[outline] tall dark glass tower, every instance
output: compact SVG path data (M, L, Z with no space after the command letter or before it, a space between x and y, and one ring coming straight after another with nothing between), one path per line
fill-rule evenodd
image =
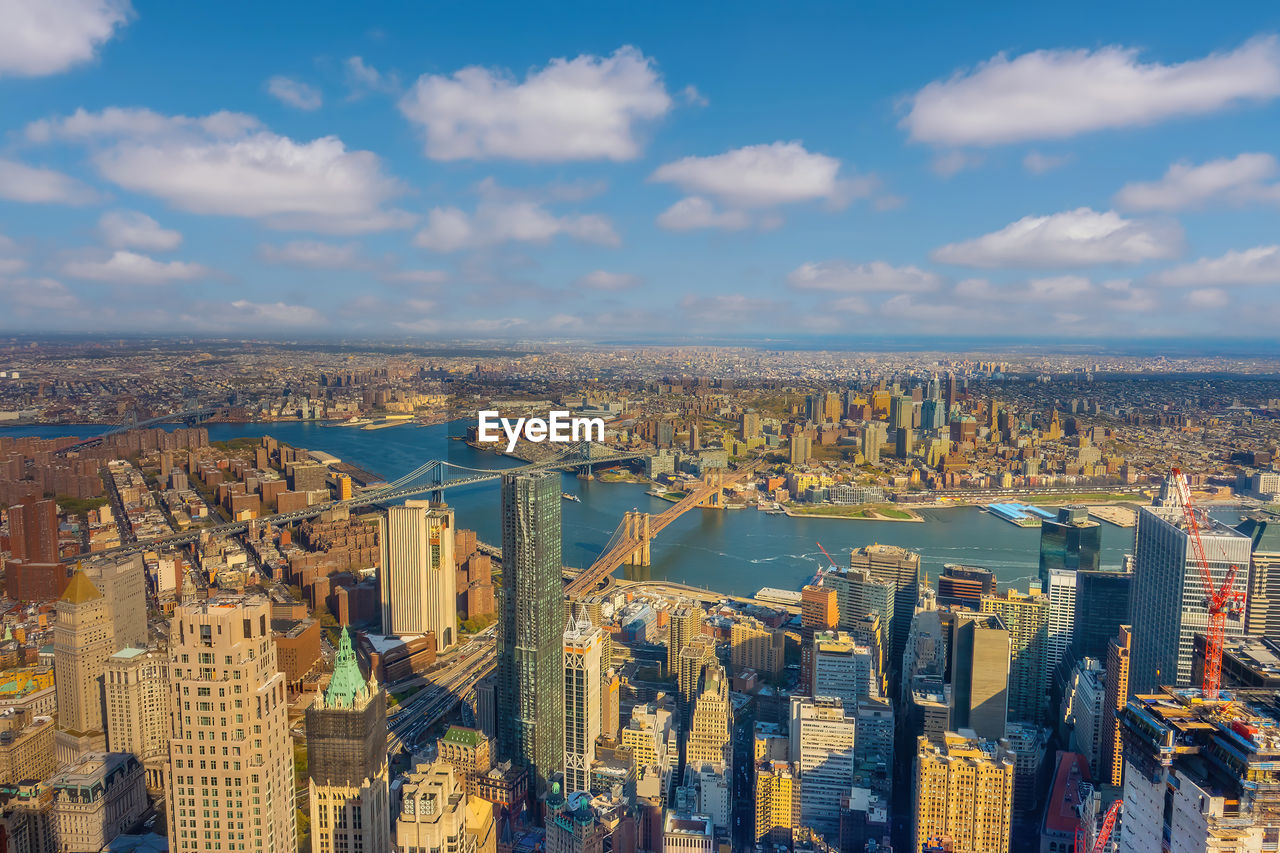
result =
M1057 520L1043 520L1041 528L1039 574L1043 590L1049 590L1049 572L1053 569L1096 571L1100 565L1100 523L1090 520L1087 507L1067 506L1059 509Z
M545 796L549 777L560 769L563 757L562 648L564 613L561 550L561 501L559 473L542 472L504 476L502 483L503 543L497 698L499 751L518 765L528 767L538 796Z
M1077 660L1088 655L1105 662L1109 643L1118 633L1120 624L1128 624L1133 573L1128 571L1080 571L1077 576L1077 587L1071 659Z

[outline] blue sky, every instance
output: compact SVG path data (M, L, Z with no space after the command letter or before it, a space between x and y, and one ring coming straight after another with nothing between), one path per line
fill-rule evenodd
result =
M111 0L0 0L0 174L0 328L273 335L573 338L866 336L888 334L1027 337L1270 336L1280 315L1280 39L1280 9L1273 4L1087 4L1050 15L1032 4L750 3L667 4L391 3L176 4Z

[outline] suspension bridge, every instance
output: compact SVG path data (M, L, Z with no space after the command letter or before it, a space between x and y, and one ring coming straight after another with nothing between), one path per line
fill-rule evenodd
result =
M623 563L645 567L650 564L650 542L677 518L696 507L714 507L722 505L725 488L738 484L750 476L758 466L758 461L733 471L713 469L703 476L701 482L679 501L660 515L655 516L637 511L628 512L595 562L572 579L565 587L565 596L571 599L582 597L595 589Z
M104 431L66 446L54 451L55 455L60 455L94 446L111 436L138 429L168 424L198 424L217 414L226 411L229 407L225 405L204 405L192 404L184 410L146 419L141 421L132 420L116 425L107 427Z

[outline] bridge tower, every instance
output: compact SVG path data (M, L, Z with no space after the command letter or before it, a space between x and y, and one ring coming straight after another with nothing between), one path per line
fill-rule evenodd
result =
M438 486L443 484L445 476L445 464L438 462L427 471L428 480L432 484ZM429 500L433 503L443 503L444 499L444 494L443 489L433 489L428 494Z
M651 518L650 514L634 510L626 513L624 519L624 536L628 539L638 543L637 547L628 558L628 564L632 566L649 566L651 561L651 541L653 537L651 526Z
M719 507L723 502L723 483L724 469L718 468L711 468L702 478L704 484L715 489L703 500L697 505L707 507Z

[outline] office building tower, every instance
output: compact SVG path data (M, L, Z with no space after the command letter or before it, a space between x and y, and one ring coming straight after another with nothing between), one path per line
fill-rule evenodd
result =
M842 632L822 632L814 635L812 695L840 698L849 714L855 714L859 700L880 695L877 666L870 649L855 642L850 634Z
M84 571L93 584L103 595L112 626L113 651L128 647L145 648L148 644L146 571L142 555L133 555L128 557L91 559L83 564Z
M88 750L101 751L105 745L103 711L103 677L107 660L114 651L111 617L105 597L79 568L55 605L57 620L53 627L55 678L59 727L59 762L66 765Z
M588 778L595 756L596 741L601 732L602 630L591 623L584 608L577 608L577 618L570 620L563 635L564 753L563 761L565 788L571 792L589 790Z
M1072 673L1066 700L1066 712L1065 720L1071 732L1075 751L1086 757L1091 777L1096 777L1101 773L1102 745L1104 734L1106 676L1102 662L1093 658L1084 658L1077 663Z
M723 774L732 764L732 720L729 697L729 684L723 668L718 664L711 664L704 669L700 687L693 709L688 739L686 745L686 766L699 769L709 764Z
M225 596L179 606L170 622L171 733L167 799L168 841L173 853L212 853L241 848L268 853L294 853L297 849L293 755L288 719L288 700L284 676L279 670L270 628L271 604L264 596Z
M914 797L915 850L946 849L938 841L949 838L951 850L990 853L1008 853L1010 846L1015 765L1015 757L996 742L967 736L965 732L947 732L941 742L919 737L916 754Z
M747 442L759 438L762 434L762 423L760 414L754 410L748 410L742 413L740 421L739 437L742 441Z
M1174 853L1265 850L1276 845L1277 813L1280 809L1280 742L1275 735L1280 717L1272 701L1240 702L1203 702L1194 694L1173 690L1161 690L1153 694L1133 696L1123 719L1124 765L1121 849L1127 851L1165 850ZM1142 644L1141 634L1135 636L1135 657Z
M666 765L668 761L668 745L672 742L674 722L672 709L669 701L656 701L633 706L627 726L622 728L620 738L622 746L630 750L637 771L645 767Z
M59 853L74 853L107 849L107 845L136 824L148 808L143 768L135 756L125 753L91 753L81 756L75 763L65 767L47 781L53 793L52 821Z
M826 586L807 585L802 588L801 597L801 622L803 627L815 630L830 630L837 627L839 616L836 589Z
M1011 647L1010 633L997 615L957 615L951 646L952 700L952 725L955 730L966 729L973 730L979 738L994 741L1004 736L1009 714L1009 690Z
M850 571L865 569L873 579L893 582L895 586L894 605L891 624L882 618L882 624L888 648L888 669L892 674L899 670L911 623L919 595L920 555L901 547L888 545L873 544L856 549L851 553Z
M895 456L899 459L907 459L913 454L915 445L913 428L908 427L902 427L895 431Z
M889 427L895 430L910 429L913 425L913 401L909 395L896 395L889 398Z
M866 464L875 465L879 462L882 448L886 439L884 424L877 422L869 422L862 428L861 441L861 450Z
M470 808L464 779L452 765L442 760L421 765L407 775L401 790L400 810L395 826L396 849L406 851L438 851L442 853L478 853L478 840L486 834L483 828L470 825L468 819L474 813ZM366 853L393 849L389 846L375 848L365 847ZM490 811L488 823L492 824L492 815Z
M1051 673L1071 654L1077 601L1077 571L1050 567L1047 572L1047 585L1042 589L1048 600L1047 626L1046 665Z
M449 727L444 736L437 740L438 759L452 765L466 785L468 793L475 793L477 777L487 773L493 767L492 742L480 729L454 725Z
M825 837L837 838L840 801L853 785L855 766L856 717L846 713L843 702L835 697L808 697L792 696L790 711L790 753L799 773L800 804L798 825L808 827Z
M1100 523L1090 520L1087 507L1067 506L1059 509L1057 518L1052 520L1047 519L1042 522L1039 553L1039 571L1042 587L1047 589L1049 584L1049 571L1053 569L1097 571L1099 567L1101 540Z
M164 791L164 771L169 759L170 714L169 705L168 654L160 651L126 647L109 657L105 665L104 682L107 745L110 752L120 752L134 754L144 766L148 791Z
M755 772L754 799L754 837L757 845L790 847L793 830L800 825L800 786L792 765L786 761L767 761L757 763Z
M673 676L678 673L678 664L680 652L693 637L701 633L702 622L705 614L700 606L692 604L682 604L676 608L669 621L667 652L667 672Z
M453 645L457 638L457 599L454 551L454 514L451 508L425 501L409 500L402 506L389 508L386 519L380 519L382 625L384 634L401 636L434 633L437 653Z
M1100 770L1097 777L1105 784L1120 785L1122 780L1123 764L1123 747L1121 733L1121 720L1128 700L1130 683L1129 670L1133 640L1130 626L1123 625L1109 644L1105 667L1106 673L1102 732L1099 754Z
M601 735L611 741L617 741L619 737L620 724L621 682L620 676L615 669L610 668L602 678L601 691Z
M1248 634L1280 642L1280 524L1263 517L1251 517L1244 520L1235 528L1251 539L1251 555L1245 627Z
M1140 507L1135 542L1133 590L1131 600L1131 623L1134 640L1130 668L1130 693L1147 694L1164 685L1183 687L1190 685L1194 633L1207 633L1206 590L1185 523L1181 506ZM1233 588L1245 596L1247 589L1251 538L1207 516L1198 526L1214 590L1222 586L1231 567L1238 567ZM1243 636L1243 620L1225 620L1225 636Z
M751 617L742 617L734 620L730 629L730 665L735 676L746 670L752 670L764 678L772 680L780 676L785 666L785 633L766 628L760 621Z
M885 699L873 697L859 701L856 711L856 729L854 757L860 783L870 786L875 792L887 796L891 796L894 773L895 725L895 714L891 703Z
M347 628L342 629L330 684L318 701L306 710L305 725L308 760L308 793L312 853L390 850L390 810L388 774L386 696L372 677L367 682L361 673Z
M545 796L551 774L561 769L563 754L563 682L562 641L564 622L561 546L561 512L560 477L556 471L507 475L502 480L503 558L501 617L498 632L498 741L500 754L529 771L531 786L537 797Z
M681 649L677 669L678 706L680 714L681 730L687 731L693 703L700 686L703 672L708 665L717 664L716 647L714 638L708 635L696 635Z
M1082 571L1076 574L1076 602L1072 646L1072 657L1077 660L1083 657L1094 657L1104 661L1108 643L1115 637L1120 625L1128 623L1133 576L1131 570Z
M896 583L892 579L876 578L865 568L833 571L826 575L824 583L837 592L838 626L841 631L852 632L866 616L876 616L883 636L888 640L893 634L897 593Z
M977 611L981 606L981 598L985 595L995 595L997 590L994 573L987 568L950 564L946 564L938 579L937 604L941 606L961 606Z
M1047 720L1049 690L1053 668L1049 666L1048 633L1049 599L1042 595L1025 595L1008 589L1002 596L983 597L981 613L998 615L1008 633L1010 644L1008 719L1024 722L1039 723Z

